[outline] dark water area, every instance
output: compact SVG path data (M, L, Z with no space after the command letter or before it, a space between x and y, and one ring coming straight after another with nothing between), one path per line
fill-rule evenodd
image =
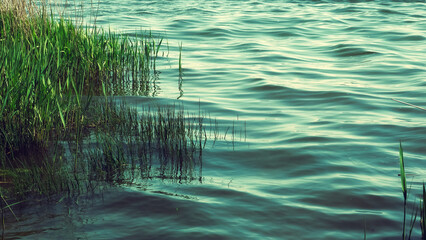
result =
M208 142L203 154L202 181L178 182L170 180L149 179L107 190L101 195L93 197L82 196L77 202L53 204L28 203L21 209L15 209L20 221L11 220L6 230L8 239L363 239L365 230L369 239L400 239L402 234L403 202L399 172L399 140L403 143L412 201L419 201L420 190L426 175L426 112L397 102L392 98L426 108L426 1L309 1L273 0L269 1L185 0L164 1L124 0L99 1L96 23L100 26L128 36L141 29L165 36L164 59L157 62L160 73L155 97L122 97L132 106L139 107L148 104L182 103L189 112L204 111L219 122L224 133L235 124L237 130L226 138ZM179 85L178 59L180 43L182 47L183 81ZM413 231L414 238L421 238L418 222ZM87 12L94 11L87 5Z

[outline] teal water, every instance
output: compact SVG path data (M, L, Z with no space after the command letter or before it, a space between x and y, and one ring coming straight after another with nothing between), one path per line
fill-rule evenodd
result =
M416 200L426 173L426 112L394 101L393 98L426 108L426 1L319 1L274 0L267 1L189 0L159 1L144 0L100 1L97 21L98 25L129 36L142 29L163 35L168 42L169 49L163 48L165 57L158 67L160 72L155 97L126 97L126 102L137 107L149 103L182 102L187 110L195 112L201 109L220 122L224 133L227 127L236 124L235 139L228 138L208 143L203 154L203 180L183 183L152 179L106 191L101 196L83 197L71 205L53 204L35 204L16 211L21 220L8 226L6 237L10 239L363 239L365 229L368 239L401 239L403 208L398 159L399 141L403 142L411 191L411 200ZM183 45L183 79L179 88L178 62L179 44ZM412 235L420 239L418 222Z

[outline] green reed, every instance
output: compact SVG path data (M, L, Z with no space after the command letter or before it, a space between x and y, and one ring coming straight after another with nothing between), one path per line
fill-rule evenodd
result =
M401 179L402 189L404 200L404 207L403 224L403 228L402 237L404 240L406 236L405 232L406 226L406 217L407 199L407 187L406 182L405 167L403 153L402 144L400 141L399 153L400 171L400 175Z
M425 221L426 215L426 192L424 182L423 187L422 198L418 209L414 209L415 207L413 205L412 216L410 223L410 230L408 234L405 234L406 228L406 205L408 196L408 192L407 188L405 170L405 166L403 153L402 142L400 141L399 155L400 165L400 173L402 188L404 199L404 207L403 228L402 239L411 238L412 231L414 227L417 217L418 211L420 211L420 228L421 226L422 239L426 239L426 225ZM420 110L426 111L426 109L422 107L409 103L399 100L392 98L391 100L401 103Z
M423 182L423 187L422 198L420 202L420 225L423 239L425 239L426 237L426 221L425 223L426 217L426 194L425 185Z
M201 167L201 157L206 139L205 129L202 123L203 115L192 115L185 112L182 106L164 106L155 108L147 107L138 112L122 103L121 105L110 103L109 105L98 108L102 111L112 111L117 115L113 118L99 119L102 123L94 132L95 141L88 152L88 173L90 179L111 182L131 181L135 176L137 170L142 178L153 177L183 179L193 179L193 170L197 166ZM101 116L111 116L105 114Z
M202 153L207 141L203 115L200 110L198 115L185 112L182 106L145 107L141 112L124 104L117 105L111 96L128 94L147 95L156 88L151 79L157 77L156 62L163 39L155 40L151 34L125 37L97 28L90 30L63 18L54 19L48 5L44 0L37 6L26 0L3 0L0 6L0 188L3 235L5 230L4 213L6 209L14 214L11 207L21 203L20 199L29 199L36 197L57 198L72 197L83 192L92 192L102 188L105 183L115 184L132 183L136 177L145 178L157 177L183 181L201 180ZM179 89L182 95L182 67L181 58L182 46L180 46L179 63ZM217 123L215 120L215 142L220 136ZM194 171L198 166L199 170L198 176Z
M180 43L179 46L179 58L178 65L179 73L179 77L182 78L183 71L182 68L182 43Z
M418 209L414 202L411 212L411 220L410 218L408 233L406 227L407 204L408 198L408 192L406 176L405 167L404 156L403 151L402 142L400 142L399 151L400 173L402 189L404 200L403 226L402 233L402 239L411 239L413 229L416 223L419 210L420 210L420 223L422 234L422 239L425 239L426 237L424 230L424 220L425 212L424 207L426 195L425 194L425 188L423 184L423 199L420 200L420 205Z
M38 7L31 5L25 1L10 0L0 8L0 132L0 153L0 162L1 166L11 165L16 154L29 147L40 148L45 146L53 130L76 128L84 117L86 108L90 103L90 97L83 101L82 97L102 94L109 95L119 93L130 86L140 85L143 91L149 91L150 71L153 60L157 57L162 40L157 43L152 37L139 36L132 39L98 29L91 31L86 28L74 26L71 21L60 19L56 21L46 13L46 8Z
M22 0L7 0L0 7L0 190L4 190L1 198L15 198L17 204L20 198L44 196L50 197L58 193L77 194L98 189L104 183L131 183L136 177L147 178L157 177L182 181L201 180L202 153L207 141L205 115L199 107L198 115L187 113L182 106L145 107L139 110L114 102L113 95L128 93L146 95L151 91L152 75L156 76L156 62L163 39L155 40L152 35L125 37L96 28L92 30L74 25L71 21L62 18L56 19L47 13L49 8L45 1L39 7ZM217 120L210 122L210 134L213 130L214 139L213 146L218 139L226 140L228 130L221 137ZM231 146L235 147L235 124L233 121ZM179 72L182 78L182 66L181 59L182 45L180 45ZM200 173L193 172L198 167Z
M126 89L138 88L137 93L142 94L150 91L150 78L163 39L156 41L151 35L147 36L142 35L131 38L125 37L96 28L92 30L74 25L71 21L61 18L54 20L46 0L35 6L31 1L19 0L4 0L0 6L0 169L4 170L0 176L4 183L13 183L13 191L18 195L25 192L52 193L81 187L77 176L82 140L88 129L96 127L99 116L93 116L88 110L92 103L92 96L104 94L106 103L109 95L120 94ZM58 149L62 148L59 143L64 138L72 139L76 147L72 151L74 176L70 177ZM113 118L114 112L104 112L104 118ZM70 178L76 179L71 183Z

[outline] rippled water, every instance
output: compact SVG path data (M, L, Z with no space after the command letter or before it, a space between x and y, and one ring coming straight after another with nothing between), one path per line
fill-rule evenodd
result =
M7 228L7 237L35 239L57 238L74 239L363 239L365 229L368 239L401 239L403 210L398 157L399 140L403 142L406 159L406 169L413 183L411 200L417 197L426 172L426 112L394 101L393 98L426 108L426 1L302 1L280 0L263 1L191 0L157 1L147 0L100 1L97 24L129 36L137 30L145 29L168 38L169 51L163 48L168 58L161 62L157 96L149 102L171 102L178 97L188 111L198 111L199 107L221 122L221 126L246 125L245 138L238 137L233 145L229 139L208 145L204 153L202 182L180 183L155 179L107 191L101 196L83 198L71 205L31 205L16 213L23 219ZM178 45L182 43L183 83L180 91L178 85ZM127 102L136 106L147 103L146 97L130 97ZM416 224L414 235L419 236L419 228Z

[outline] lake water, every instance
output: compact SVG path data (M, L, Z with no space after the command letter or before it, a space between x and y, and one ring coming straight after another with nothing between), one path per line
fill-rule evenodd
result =
M207 145L203 153L202 181L180 182L156 179L145 180L111 189L98 196L82 197L72 204L32 204L16 212L21 221L7 225L6 238L39 239L363 239L365 231L368 239L400 239L402 231L403 204L398 161L399 140L403 143L409 182L411 189L410 199L417 201L426 172L426 111L395 102L392 98L426 108L426 1L313 1L270 0L266 1L196 0L153 1L149 0L101 0L96 24L128 36L141 29L165 36L162 50L166 56L158 67L160 72L155 97L127 97L126 102L137 107L149 103L182 102L187 111L196 112L201 109L219 122L223 132L234 130L234 134ZM180 43L182 47L183 78L179 87L178 59ZM419 239L420 229L417 222L413 235Z

